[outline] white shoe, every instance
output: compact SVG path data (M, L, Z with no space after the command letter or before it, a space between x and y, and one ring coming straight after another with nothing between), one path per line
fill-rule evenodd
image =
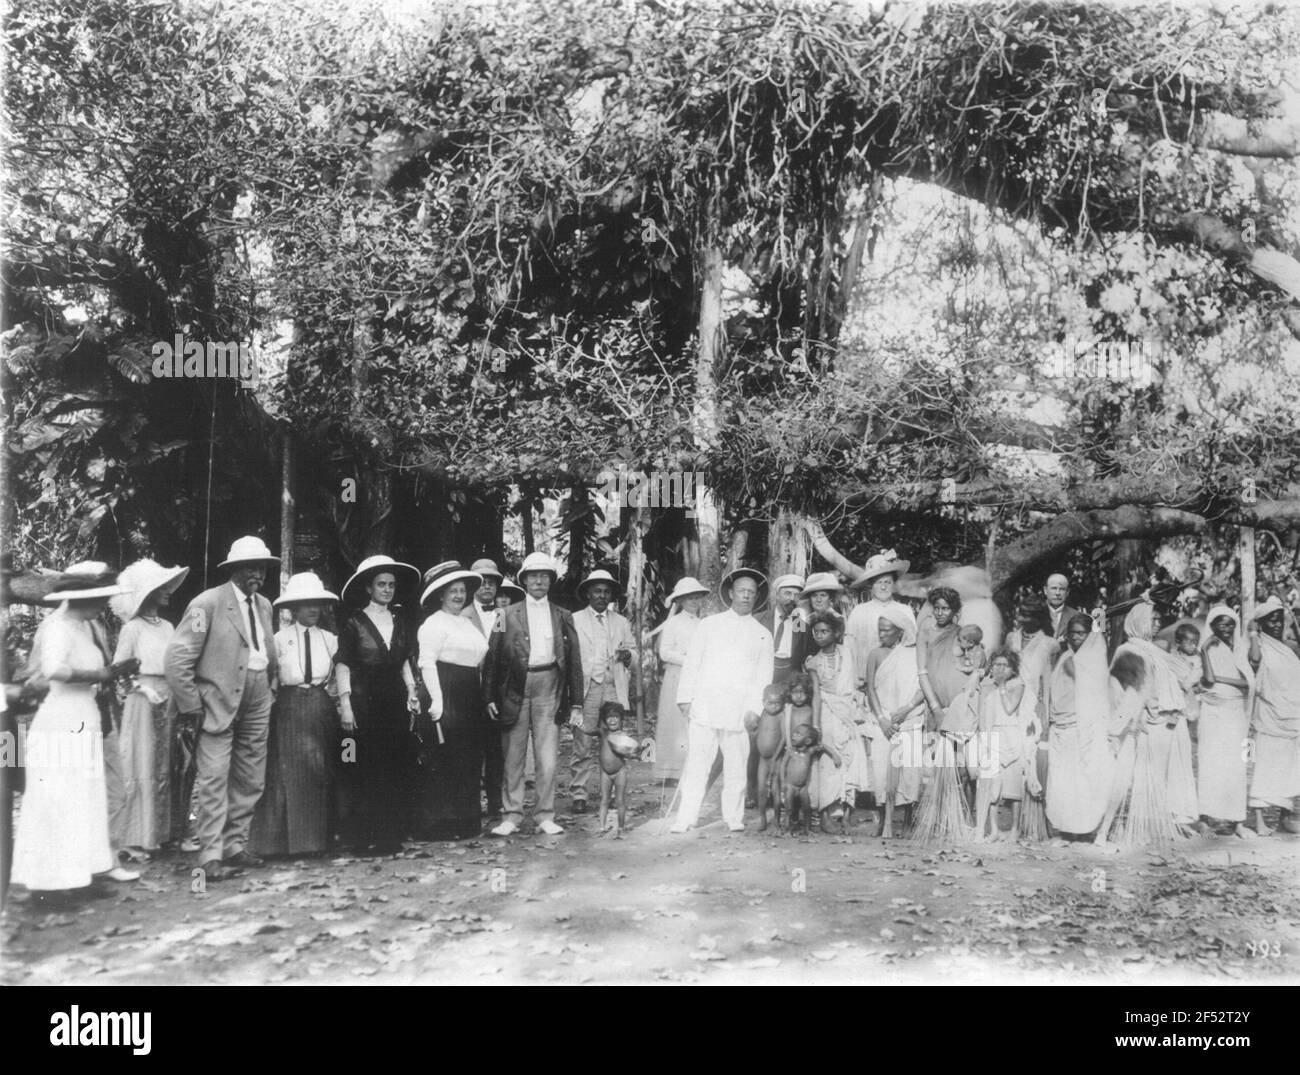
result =
M198 852L201 847L197 838L191 837L183 840L179 846L179 851L188 853Z
M669 830L670 833L675 834L681 834L686 832L689 830L690 826L683 823L676 823Z
M101 875L112 881L121 883L137 881L141 876L139 872L128 870L122 867L118 866Z
M504 837L515 834L518 830L518 826L514 823L510 821L503 821L489 831L492 835Z
M729 831L734 832L744 832L744 824L738 825L729 825L728 827Z
M553 821L549 819L540 823L537 827L539 833L549 836L553 836L561 834L565 831L562 827Z

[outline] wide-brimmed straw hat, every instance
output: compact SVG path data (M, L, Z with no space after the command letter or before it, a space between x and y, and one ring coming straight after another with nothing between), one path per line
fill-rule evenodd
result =
M614 592L618 592L618 584L616 579L607 571L603 569L595 569L579 585L577 589L580 596L584 596L588 586L594 583L601 582L609 584Z
M863 569L863 575L852 583L852 588L857 589L865 588L875 579L886 574L892 574L899 578L906 574L910 567L910 561L898 558L893 549L884 551L869 558Z
M357 589L376 574L382 571L392 573L397 581L399 589L406 585L412 592L418 589L421 579L420 573L413 565L396 561L391 557L384 555L374 555L363 560L341 590L341 597L344 602L350 603L363 599Z
M528 554L519 569L517 577L521 580L527 574L531 572L549 572L552 576L553 580L558 578L559 572L556 563L548 554L539 551Z
M263 540L255 536L245 536L237 539L233 542L226 560L219 564L217 568L224 568L246 563L278 563L280 558L272 554L269 548Z
M758 585L758 591L754 608L759 609L766 600L768 591L768 582L765 575L756 569L745 567L739 567L727 573L721 581L720 588L721 598L725 604L730 604L731 592L735 582L741 578L752 578Z
M526 592L511 579L508 577L505 577L498 588L498 595L503 594L510 595L512 604L523 600L526 596Z
M84 600L114 597L127 591L115 582L116 576L106 563L85 561L71 565L63 571L56 587L43 598L44 603L56 603L68 600Z
M670 605L680 599L691 596L707 596L710 590L693 577L687 576L679 580L667 598L667 603Z
M110 600L110 608L117 617L124 622L134 618L151 597L160 592L173 593L188 575L189 567L165 568L150 558L145 558L128 565L117 578L117 584L123 588L123 593Z
M818 572L809 576L800 594L800 598L807 598L818 592L826 592L837 593L842 592L843 587L838 578L832 572Z
M283 592L273 603L276 608L293 604L335 602L339 600L338 596L326 590L320 577L315 572L301 572L293 575L288 579Z
M499 583L504 577L503 573L497 568L495 561L488 558L481 558L472 563L470 570L480 575L485 579L489 577L495 577Z
M424 589L419 602L423 605L439 591L457 581L467 582L466 592L467 600L482 583L482 576L474 571L465 570L460 561L445 561L426 571L423 578Z

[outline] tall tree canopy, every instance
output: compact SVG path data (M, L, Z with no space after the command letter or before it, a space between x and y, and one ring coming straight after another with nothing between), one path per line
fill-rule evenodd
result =
M79 506L87 523L108 498L145 501L132 471L160 465L148 452L188 451L196 416L212 417L203 391L186 385L181 435L163 427L160 388L134 356L178 327L220 338L257 334L287 340L284 360L244 403L246 423L285 422L325 465L315 471L351 556L379 539L410 542L423 517L393 506L431 493L454 507L465 490L492 497L593 483L608 466L705 472L734 525L794 508L854 557L897 532L926 537L930 558L968 558L996 545L992 567L1008 581L1093 538L1197 532L1236 511L1244 480L1267 495L1251 517L1282 529L1295 522L1297 269L1296 170L1300 125L1293 71L1300 31L1293 10L1170 5L571 2L436 7L424 18L388 18L380 7L93 3L17 4L9 26L9 196L23 211L6 227L8 366L24 434L10 439L17 490L84 466L94 438L72 436L60 414L112 413L103 397L69 408L69 386L33 388L67 338L154 424L138 428ZM1152 375L1130 380L1088 371L1099 342L1136 346ZM360 512L337 505L338 477L354 475L365 493ZM719 340L700 339L701 316L720 300ZM50 470L55 440L70 452Z

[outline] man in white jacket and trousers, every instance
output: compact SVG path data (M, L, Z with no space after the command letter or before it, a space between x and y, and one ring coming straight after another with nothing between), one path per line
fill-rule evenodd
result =
M768 585L765 577L756 570L740 567L723 578L720 593L729 610L705 618L693 636L679 684L677 702L688 725L688 746L680 788L681 802L671 831L680 834L696 824L713 760L720 749L723 759L722 815L731 832L743 831L747 764L750 742L744 719L761 711L763 689L771 681L774 657L773 635L751 615Z

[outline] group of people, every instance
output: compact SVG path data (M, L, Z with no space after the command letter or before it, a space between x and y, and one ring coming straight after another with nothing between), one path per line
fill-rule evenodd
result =
M524 559L517 586L490 561L444 562L425 572L381 554L364 559L336 596L311 571L292 575L273 604L260 593L278 561L260 538L236 540L220 568L228 579L194 598L173 625L160 614L187 572L141 560L116 576L102 563L73 564L46 600L59 606L40 623L28 663L27 687L44 693L25 738L26 782L13 860L13 881L39 893L81 889L98 877L127 883L140 875L132 867L168 845L196 854L205 884L263 864L263 855L316 855L340 845L382 854L400 850L404 838L457 839L482 834L484 797L492 834L510 836L523 822L526 791L535 788L534 823L543 835L564 831L554 818L561 721L571 724L573 745L568 787L574 812L585 813L597 768L610 778L630 755L621 734L634 646L629 622L612 607L617 583L607 571L596 570L578 587L587 605L573 614L547 598L559 572L550 557L537 552ZM110 604L122 627L110 651L102 614ZM326 609L339 607L337 634L320 626ZM277 607L293 622L276 629Z
M895 592L910 565L891 550L873 557L850 588L866 594L844 611L845 586L834 573L777 577L766 613L766 578L751 569L734 570L722 583L723 613L699 619L704 590L688 580L672 594L675 613L662 628L659 649L665 668L658 713L656 776L681 779L674 833L696 825L703 796L722 756L721 816L732 831L744 829L746 805L758 809L760 830L767 827L767 804L804 800L826 832L843 832L856 805L874 803L878 837L907 833L920 839L1041 840L1142 844L1193 834L1268 835L1265 810L1276 806L1283 830L1300 833L1300 655L1285 640L1289 611L1275 595L1260 603L1243 632L1236 611L1219 604L1201 621L1175 617L1149 593L1131 604L1118 647L1108 654L1101 609L1088 615L1069 606L1070 580L1057 573L1015 609L1015 628L1005 636L982 615L963 623L963 597L953 586L935 585L915 605ZM798 772L799 788L788 788L789 772Z
M159 847L193 851L206 883L261 864L265 855L314 855L341 846L389 854L407 838L456 839L481 835L519 833L532 786L535 831L554 836L561 724L573 729L568 788L573 813L585 813L599 771L603 821L612 787L623 817L624 762L646 748L622 732L636 644L630 623L615 609L616 579L596 569L578 587L585 606L574 614L549 600L559 570L545 553L528 554L515 585L489 560L441 563L425 572L381 554L365 559L335 596L313 572L292 575L273 605L260 592L278 560L259 537L240 537L220 566L227 580L193 598L173 626L162 614L187 571L141 560L115 576L104 564L77 564L65 571L33 643L28 681L45 692L26 737L27 779L13 859L13 880L34 891L81 889L98 876L126 883ZM1300 782L1300 657L1285 641L1287 609L1274 597L1261 604L1245 629L1226 605L1161 631L1162 608L1144 598L1126 616L1123 644L1109 657L1098 621L1068 606L1069 581L1058 574L1016 608L1014 631L964 621L961 593L937 584L915 605L895 592L910 565L891 551L874 556L849 588L831 573L775 578L748 567L729 571L719 586L724 612L702 616L709 589L686 577L669 594L670 615L656 632L662 666L653 776L676 785L670 831L695 827L708 786L721 775L721 814L729 830L743 831L748 807L765 830L770 802L783 829L797 812L827 832L846 831L855 807L875 806L877 835L925 838L1159 840L1192 830L1266 834L1264 809L1279 807L1282 827L1295 833ZM111 650L101 615L109 605L122 625ZM338 633L320 626L332 607ZM276 607L293 622L276 629Z

